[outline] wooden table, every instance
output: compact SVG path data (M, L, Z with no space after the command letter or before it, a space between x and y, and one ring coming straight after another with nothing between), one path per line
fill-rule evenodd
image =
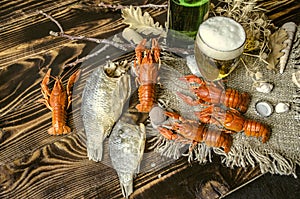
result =
M111 5L139 5L152 3L160 5L168 3L163 0L118 1L58 0L54 1L50 0L41 1L37 0L24 1L20 0L13 1L3 0L0 4L0 198L122 198L121 191L116 173L112 168L102 163L96 163L87 159L84 139L76 131L66 136L51 136L47 134L47 130L51 125L51 113L44 105L36 102L41 97L40 84L47 68L52 68L52 74L58 74L62 72L68 77L78 66L63 70L62 66L88 54L97 44L85 41L72 41L68 39L49 36L49 30L59 31L56 25L48 19L35 11L41 10L52 15L56 20L60 22L66 33L104 39L122 31L126 26L122 24L121 11L97 6L101 1ZM296 198L300 193L300 181L291 176L261 175L258 167L245 169L241 168L230 169L222 165L218 156L213 156L213 162L202 165L196 163L188 164L186 157L180 158L169 165L152 171L142 172L137 175L134 182L134 192L130 198L216 198L220 197L233 198ZM272 19L277 27L290 20L300 24L300 3L296 0L270 1L262 2L263 7L269 10L265 13ZM80 120L79 108L71 108L67 113L69 126L73 129ZM147 8L146 10L158 21L163 24L166 18L166 9L155 9ZM84 73L81 78L88 78ZM299 167L296 173L300 176Z

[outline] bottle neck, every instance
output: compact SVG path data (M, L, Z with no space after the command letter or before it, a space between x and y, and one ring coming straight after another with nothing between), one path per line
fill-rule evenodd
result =
M189 7L197 7L209 2L209 0L170 0L177 4L182 6Z

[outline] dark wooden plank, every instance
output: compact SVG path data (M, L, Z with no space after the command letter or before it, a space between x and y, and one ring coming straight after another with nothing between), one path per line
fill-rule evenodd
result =
M287 22L292 21L293 21L297 24L299 24L300 22L299 14L300 2L297 0L284 0L282 1L268 1L262 2L262 8L263 8L267 9L266 14L273 21L276 26L280 26Z
M70 135L62 136L49 136L46 131L51 125L51 113L44 105L36 103L37 99L41 98L40 83L47 69L52 68L53 75L67 74L62 82L66 83L67 79L77 68L63 70L62 66L88 54L97 45L89 42L76 42L54 37L48 35L49 30L58 30L55 24L42 16L35 13L37 9L49 12L61 23L67 33L91 37L106 38L121 31L126 26L121 23L121 12L96 7L102 1L34 1L18 1L14 2L6 0L0 3L0 38L0 141L0 198L118 198L122 197L116 172L111 167L107 153L103 163L96 163L88 160L86 156L85 139L81 123L80 108L80 94L83 89L85 81L92 69L104 63L107 55L113 58L119 55L115 50L107 51L102 54L99 59L87 64L79 82L75 87L79 97L74 99L73 106L68 112L68 123L74 131ZM185 156L176 161L163 159L153 152L147 152L144 157L142 171L137 176L134 182L134 192L131 198L216 198L231 192L234 192L227 197L238 197L243 195L243 191L235 194L234 190L261 175L259 168L236 168L232 169L222 166L218 156L214 156L213 162L203 165L196 163L189 165ZM299 1L286 0L284 1L265 1L262 6L270 10L266 13L279 25L287 21L293 20L299 24ZM133 2L129 1L103 1L116 5L120 3L125 5L149 3L162 4L166 2L158 0ZM158 20L163 22L166 16L166 10L145 9ZM295 183L291 191L299 189L299 184ZM274 176L268 175L263 183ZM269 191L271 196L278 192ZM275 184L281 180L274 180ZM128 59L133 57L129 55Z
M0 31L0 37L2 38L0 42L0 69L8 67L10 64L14 63L20 59L40 54L56 48L63 44L71 41L61 38L54 38L48 34L50 30L59 31L56 25L48 19L41 15L36 13L37 10L41 10L51 13L54 18L61 23L66 33L69 34L75 33L77 35L81 35L91 37L106 38L120 32L125 26L122 22L120 10L116 12L108 12L102 9L101 12L90 12L95 6L90 9L83 7L75 1L71 5L66 3L67 1L60 1L44 9L44 6L34 8L18 18L11 22L4 21L0 21L0 25L4 27ZM162 10L153 10L147 9L154 18L166 13ZM156 2L161 4L161 1ZM117 1L116 4L120 2Z
M295 199L299 197L300 191L300 180L295 178L291 176L281 176L269 174L265 174L265 175L252 182L248 183L244 186L235 190L230 194L230 193L224 198L229 199L243 198L254 199L258 198L271 199L283 199L281 198L290 199ZM300 175L299 166L296 172L298 177Z

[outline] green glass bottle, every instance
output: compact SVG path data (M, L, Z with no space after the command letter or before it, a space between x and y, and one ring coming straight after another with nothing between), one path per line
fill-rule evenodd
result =
M195 38L196 35L200 24L208 17L209 5L210 4L209 0L169 0L168 21L169 19L169 29L177 31L184 34L189 37Z

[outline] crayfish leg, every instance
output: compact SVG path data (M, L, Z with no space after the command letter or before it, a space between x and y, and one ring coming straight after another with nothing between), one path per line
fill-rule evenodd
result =
M71 132L71 128L68 126L63 126L63 134L67 134Z
M49 103L48 99L42 98L40 99L38 99L37 102L45 104L47 108L51 110L52 111L53 110Z
M77 82L80 76L81 72L80 68L79 70L75 72L75 73L71 75L68 81L66 88L66 90L68 98L66 99L68 99L67 110L70 106L72 101L71 90L71 89L75 82Z
M194 141L192 141L192 143L189 148L189 153L192 153L195 147L197 146L198 142Z

